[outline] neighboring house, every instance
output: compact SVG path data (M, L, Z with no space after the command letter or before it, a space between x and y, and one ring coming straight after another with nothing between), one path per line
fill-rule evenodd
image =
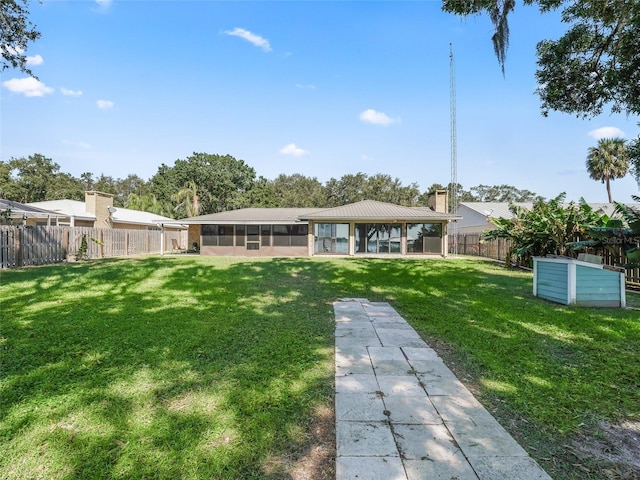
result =
M153 213L127 209L113 206L113 195L94 191L86 191L85 196L85 202L65 199L29 203L28 206L44 209L54 212L58 216L55 225L66 225L80 227L158 230L163 226L168 230L178 230L186 228L173 219ZM27 220L27 224L34 225L46 225L48 220L43 217L33 217Z
M490 217L499 218L510 218L513 216L509 208L511 204L507 202L460 202L455 212L458 216L463 217L457 223L456 229L458 234L477 234L489 229L495 228L495 225L490 221ZM532 201L525 203L516 203L514 204L530 210L533 205Z
M27 224L32 219L37 219L41 221L46 225L55 225L60 215L52 211L47 210L29 205L4 199L0 199L0 224L6 223L17 224Z
M455 212L457 216L462 217L457 223L456 227L458 234L479 234L486 230L495 228L495 225L491 222L490 218L512 218L513 216L510 210L510 203L506 202L460 202ZM595 211L600 210L609 216L613 215L615 208L615 204L605 203L588 203ZM533 207L533 202L513 203L528 210ZM636 208L640 207L639 203L631 203L626 205ZM565 201L564 206L569 205Z
M178 220L189 225L189 244L198 243L202 255L282 256L345 255L447 255L447 225L457 217L446 212L446 193L442 193L435 210L425 207L408 207L368 200L333 208L247 208Z

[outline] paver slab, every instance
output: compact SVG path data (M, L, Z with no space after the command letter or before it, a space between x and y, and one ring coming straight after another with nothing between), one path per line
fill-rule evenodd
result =
M551 480L551 478L531 457L476 457L470 460L480 480L511 480L515 479L522 480Z
M345 480L406 480L407 478L401 459L397 457L337 457L336 462L336 479Z
M415 375L376 375L380 391L386 396L392 395L403 396L415 396L426 397L426 393Z
M403 397L390 396L384 397L383 401L390 420L394 424L443 424L442 419L428 397L424 396L401 396Z
M374 393L340 393L335 396L336 421L375 421L382 422L389 419L385 414L385 405L382 400L381 396Z
M434 461L429 459L417 460L412 460L404 459L404 463L408 480L479 480L469 463L465 460L456 458L446 462Z
M402 347L403 352L410 363L417 361L438 361L442 363L442 361L435 350L429 347Z
M359 374L351 374L353 375L339 376L335 376L335 389L338 394L345 393L374 393L380 390L375 375Z
M415 425L393 424L394 435L400 451L404 459L440 461L447 462L449 461L456 462L464 460L464 456L447 429L443 424L429 425Z
M336 433L337 435L337 456L355 456L400 457L392 434L387 422L359 422L343 421L337 423Z
M338 348L352 348L358 346L382 346L382 345L378 337L345 337L335 337L335 346Z

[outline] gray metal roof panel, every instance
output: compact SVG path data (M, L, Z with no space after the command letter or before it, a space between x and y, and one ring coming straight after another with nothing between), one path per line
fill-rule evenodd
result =
M222 224L249 223L270 223L299 223L301 216L318 211L323 210L318 208L245 208L241 209L222 212L177 220L181 223L190 224L217 223Z
M409 207L386 203L373 200L365 200L363 201L323 210L302 216L303 219L320 220L360 219L367 220L407 220L414 219L416 220L425 219L451 220L457 217L444 213L436 212L427 207Z

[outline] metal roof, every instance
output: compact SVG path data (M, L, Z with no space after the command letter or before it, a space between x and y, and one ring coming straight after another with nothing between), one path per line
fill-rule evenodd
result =
M4 212L9 211L12 218L33 217L39 218L54 217L62 216L56 212L40 208L30 205L4 199L0 199L0 212Z
M246 224L286 224L299 223L302 216L323 210L318 208L246 208L187 218L178 220L178 222L185 224L208 224L212 223L223 224L235 224L239 223Z
M388 221L419 220L452 220L460 217L448 214L436 212L426 207L407 207L371 200L365 200L360 202L332 208L247 208L182 219L177 221L186 224L208 224L212 223L223 224L287 224L303 222L310 220L383 220Z
M487 217L512 219L513 215L509 208L511 204L507 202L460 202L459 207L464 206ZM588 203L588 205L596 211L600 210L605 214L611 217L617 205L610 203ZM528 210L533 209L533 202L517 202L512 204ZM640 208L640 203L623 203L627 206L633 208ZM569 204L569 202L564 202L561 204L565 209Z
M409 207L371 200L365 200L363 201L323 210L299 217L302 219L319 220L345 220L349 219L376 220L452 220L459 217L452 215L434 211L427 207Z

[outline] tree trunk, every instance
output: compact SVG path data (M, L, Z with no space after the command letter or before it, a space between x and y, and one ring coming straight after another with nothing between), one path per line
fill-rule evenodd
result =
M608 178L606 178L606 186L608 195L608 199L609 203L613 203L610 184L610 179Z

